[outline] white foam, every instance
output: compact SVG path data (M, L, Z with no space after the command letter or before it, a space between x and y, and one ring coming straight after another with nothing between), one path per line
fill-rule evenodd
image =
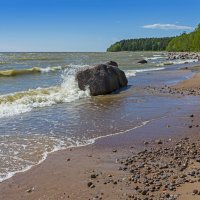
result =
M92 144L97 140L103 138L110 137L111 136L123 134L134 130L138 128L140 128L148 124L149 123L151 122L149 121L145 121L141 123L141 125L136 126L129 129L120 131L116 133L108 134L110 135L100 136L93 139L89 139L88 142L88 144Z
M152 121L143 121L145 122L141 122L141 124L137 126L124 130L120 131L116 133L109 134L104 136L101 136L81 142L72 140L69 138L68 137L68 141L71 142L71 145L67 146L69 147L64 146L64 141L58 139L54 139L57 140L57 143L52 150L52 151L49 152L47 151L44 152L42 158L38 163L30 165L21 170L17 170L13 172L7 172L7 173L3 175L0 174L0 183L10 178L15 175L15 174L24 172L30 169L34 166L41 164L42 162L46 160L47 156L51 153L55 152L56 151L62 150L70 148L79 147L87 146L92 144L95 143L96 140L103 138L109 137L111 136L123 134L134 130L138 128L140 128L146 125Z
M138 73L146 72L153 71L157 71L166 69L163 67L157 68L159 67L155 68L143 69L129 70L125 70L125 73L127 77L137 76L135 75Z
M85 91L83 91L79 89L77 81L75 79L74 70L66 70L62 75L62 77L63 81L61 85L57 87L45 88L39 88L35 90L31 90L22 92L14 93L0 96L0 102L4 102L0 104L0 118L12 116L27 112L29 112L35 108L50 106L55 104L67 102L71 102L82 98L89 97L90 93L88 89ZM10 102L9 99L13 99ZM6 102L3 100L6 99Z
M159 56L154 55L153 57L146 57L145 60L152 61L150 60L155 60L166 59L168 57L164 56L161 56L157 55Z
M62 147L63 143L64 142L58 139L57 140L55 139L53 140L57 141L57 145L56 143L53 148L50 152L46 151L43 153L42 158L42 159L37 162L39 163L33 164L29 164L29 165L25 167L21 166L23 169L10 172L7 172L3 174L0 174L0 183L10 178L15 175L15 174L20 173L27 171L32 168L32 167L40 164L44 161L45 161L48 155L49 154L59 150L65 149L66 148Z
M185 64L189 63L198 62L198 59L183 59L185 60L181 59L177 59L179 60L172 60L166 61L157 65L157 66L172 65Z
M54 66L56 67L52 67L40 68L41 72L44 73L52 72L64 69L65 68L67 67L58 66Z

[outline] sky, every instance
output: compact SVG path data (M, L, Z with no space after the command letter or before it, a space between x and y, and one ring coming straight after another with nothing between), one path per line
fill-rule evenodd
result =
M0 0L0 51L25 52L43 52L55 52L59 51L64 52L94 52L105 51L112 44L119 40L146 37L159 37L179 35L185 31L190 33L200 22L200 0Z

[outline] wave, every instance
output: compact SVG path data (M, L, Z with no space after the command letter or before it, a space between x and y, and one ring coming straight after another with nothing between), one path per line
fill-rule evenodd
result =
M86 65L75 65L70 68L65 69L62 75L63 80L61 85L47 88L28 89L27 91L17 92L0 96L0 118L13 116L32 111L33 109L42 107L46 107L61 103L71 102L83 98L90 96L89 88L85 91L80 90L77 82L75 79L75 72ZM127 77L136 76L136 73L150 71L161 70L165 68L151 68L149 69L128 70L124 71Z
M162 70L166 69L163 67L159 67L161 68L154 68L144 69L130 70L125 70L125 75L126 73L127 78L134 76L136 76L137 73L145 72L156 71Z
M10 64L8 63L10 62L4 61L0 61L0 65Z
M153 60L157 60L166 59L167 57L166 56L158 55L153 55L153 57L147 57L144 59L150 61Z
M45 73L52 72L64 69L68 67L69 66L57 66L53 67L49 67L45 68L35 67L27 69L22 69L16 70L18 69L4 70L0 70L0 76L11 76L24 75L28 74L41 73Z
M90 95L89 90L83 91L79 89L77 81L75 79L75 69L71 69L66 71L65 71L62 76L63 81L61 85L59 86L44 88L31 89L27 91L13 93L11 94L1 95L0 98L0 118L12 116L27 112L29 112L35 108L50 106L56 104L60 103L71 102L81 98L89 97Z
M172 60L174 61L171 60L164 62L158 64L157 66L174 65L183 64L193 63L194 62L198 62L198 59L183 59L185 60L181 59L177 59L179 60Z
M77 147L81 147L90 145L95 143L96 140L109 137L111 136L124 134L142 127L145 126L151 122L152 121L144 121L139 124L139 125L132 127L128 129L122 130L118 132L112 133L107 135L96 137L91 139L87 139L82 141L76 141L70 138L67 138L67 141L70 143L66 146L64 141L61 139L50 138L48 139L54 140L54 144L50 151L47 151L47 147L46 150L43 152L42 153L41 158L38 162L30 164L30 163L27 165L23 167L22 165L20 168L21 169L16 170L17 169L17 165L15 170L16 171L9 171L9 170L4 173L0 174L0 183L14 176L15 174L25 172L29 170L34 166L36 166L40 164L45 160L47 159L48 155L54 152L61 150Z

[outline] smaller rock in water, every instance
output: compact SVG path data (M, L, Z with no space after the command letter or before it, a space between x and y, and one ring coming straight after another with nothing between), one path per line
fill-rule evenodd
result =
M118 67L118 66L117 62L113 61L109 61L105 63L105 64L113 66Z
M143 64L149 63L147 61L143 59L143 60L138 61L138 63Z

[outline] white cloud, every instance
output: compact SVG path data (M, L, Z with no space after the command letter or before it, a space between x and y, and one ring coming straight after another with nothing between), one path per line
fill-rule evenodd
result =
M193 28L194 27L186 26L171 24L149 24L151 25L146 25L142 26L142 28L151 29L156 29L171 30L192 30Z

